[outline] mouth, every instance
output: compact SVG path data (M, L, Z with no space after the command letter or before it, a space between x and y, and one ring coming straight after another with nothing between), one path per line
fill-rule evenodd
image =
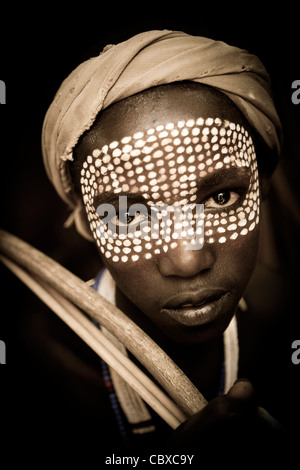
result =
M204 289L206 290L201 290L196 293L190 293L188 292L180 294L170 299L160 311L161 315L165 315L179 323L186 326L200 326L210 323L226 313L226 303L230 293L221 289Z

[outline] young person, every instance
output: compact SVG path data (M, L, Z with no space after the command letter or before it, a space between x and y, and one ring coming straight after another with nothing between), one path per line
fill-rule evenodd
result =
M270 177L276 165L281 146L281 126L273 101L268 74L257 57L221 42L183 33L163 30L145 32L114 46L109 46L99 55L79 65L62 84L45 117L42 140L45 168L58 193L73 211L69 221L74 221L79 232L95 243L104 267L95 277L94 288L123 311L150 335L179 366L208 400L206 407L175 431L171 431L114 372L102 362L103 380L109 383L112 408L104 406L103 419L107 431L101 439L103 448L121 449L140 449L159 444L166 449L190 448L199 450L199 442L247 442L246 436L258 444L262 436L277 436L282 410L277 410L278 397L271 383L257 372L257 359L262 350L256 317L251 315L243 296L256 265L259 251L261 217Z

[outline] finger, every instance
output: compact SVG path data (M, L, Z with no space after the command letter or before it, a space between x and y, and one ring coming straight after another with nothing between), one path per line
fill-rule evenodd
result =
M254 390L253 386L249 380L245 379L238 379L233 385L230 389L227 394L227 397L240 400L252 400L254 397Z

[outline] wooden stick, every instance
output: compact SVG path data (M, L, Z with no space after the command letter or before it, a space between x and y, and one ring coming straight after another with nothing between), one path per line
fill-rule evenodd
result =
M50 287L35 279L10 260L0 254L0 260L50 308L82 339L140 395L146 403L150 406L174 429L186 420L186 416L168 396L126 356L78 309L66 299L56 292Z
M0 252L45 282L64 297L68 299L109 331L121 341L125 346L146 368L185 413L190 416L203 408L207 402L198 390L181 370L152 339L121 311L101 296L93 289L72 273L49 257L22 240L4 230L0 230Z

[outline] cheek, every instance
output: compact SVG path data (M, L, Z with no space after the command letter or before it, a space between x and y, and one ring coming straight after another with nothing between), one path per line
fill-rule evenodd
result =
M147 261L142 259L136 262L116 263L106 259L103 260L105 266L110 272L120 290L125 296L128 299L145 313L155 311L156 299L161 287L161 279L158 275L157 267L153 260Z
M247 235L238 237L236 240L227 242L223 244L215 245L217 252L216 256L218 260L216 264L217 269L222 273L222 277L228 277L233 285L235 285L237 289L242 294L251 276L257 261L259 246L259 223L253 231L249 232Z

